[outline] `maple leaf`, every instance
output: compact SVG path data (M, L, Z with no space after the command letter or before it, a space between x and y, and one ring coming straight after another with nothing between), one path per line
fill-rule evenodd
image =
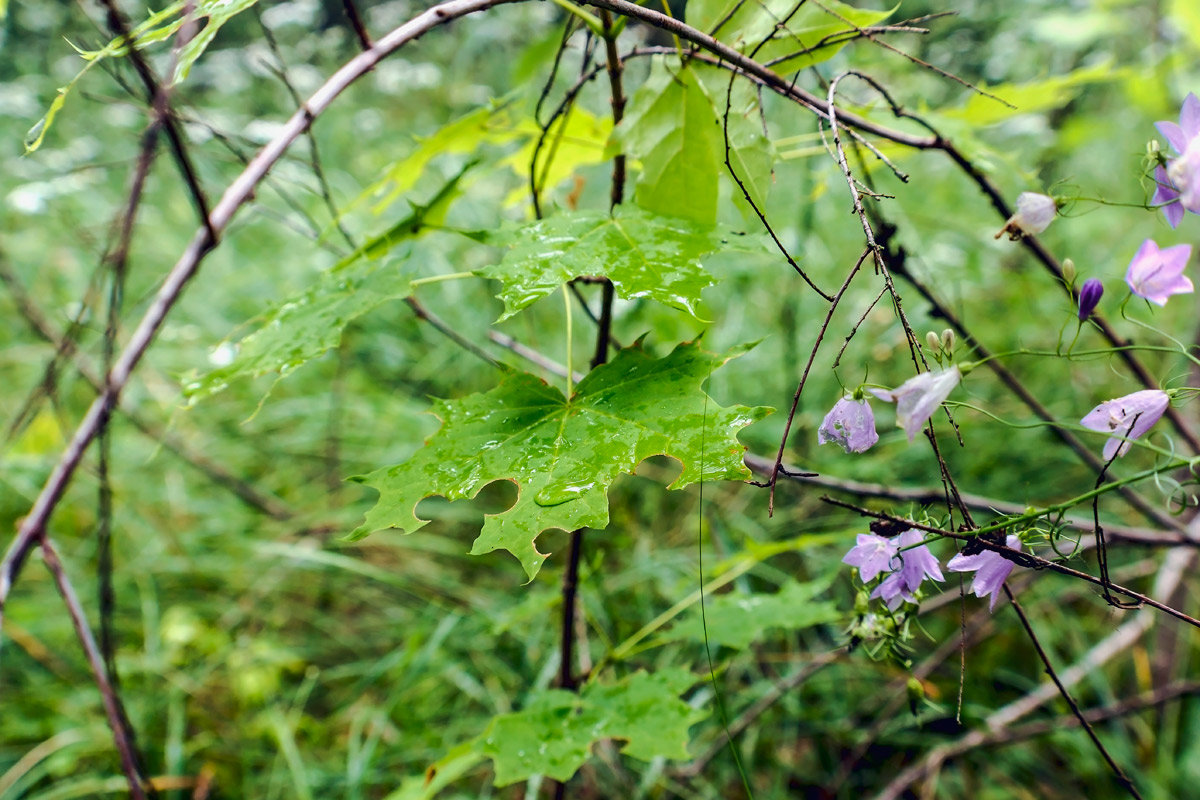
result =
M702 257L726 248L734 232L718 226L655 214L633 206L621 206L610 212L584 210L565 213L485 236L489 243L512 247L499 263L476 271L479 276L500 280L502 287L498 296L506 305L500 320L505 320L576 277L601 274L611 279L617 296L627 299L646 297L687 312L696 318L701 291L714 282L701 265Z
M487 517L471 552L476 555L504 548L515 555L531 580L547 556L536 549L535 538L546 529L604 528L608 522L608 487L622 471L632 473L644 458L665 454L683 463L683 471L669 488L680 488L695 482L746 478L749 474L742 462L743 446L735 439L738 430L770 413L771 408L720 407L699 388L713 369L749 348L745 346L723 356L706 352L694 343L679 344L666 358L653 358L639 342L587 375L569 399L537 377L514 370L492 390L453 401L437 401L432 412L444 422L442 428L408 461L351 479L375 488L381 496L351 540L388 526L409 534L428 523L415 515L415 506L424 498L438 494L450 500L472 497L494 480L510 480L518 485L518 498L510 509Z
M659 756L680 760L688 758L688 728L705 715L677 697L700 679L684 669L674 668L651 674L640 671L614 684L588 684L578 695L561 689L545 690L524 710L495 717L477 744L484 754L494 761L496 786L505 786L540 773L566 782L591 755L591 746L598 741L611 738L626 740L621 752L647 762Z

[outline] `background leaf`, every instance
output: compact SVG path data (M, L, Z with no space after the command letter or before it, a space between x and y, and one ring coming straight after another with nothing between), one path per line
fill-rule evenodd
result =
M715 68L680 64L678 57L655 57L648 81L632 96L627 116L615 132L613 144L638 159L642 167L634 190L638 204L657 213L711 223L716 219L719 177L724 170L724 122L729 75ZM757 204L763 203L771 176L774 152L762 131L757 95L751 86L737 80L731 95L729 121L730 159Z
M721 407L707 398L699 387L713 369L744 350L718 357L691 343L680 344L666 358L656 359L644 351L639 342L584 377L571 398L527 373L512 373L492 390L458 400L436 402L433 412L444 422L437 434L411 460L355 479L379 491L380 499L351 538L360 538L374 530L393 526L409 534L428 523L415 515L415 506L422 498L438 494L450 499L472 497L493 480L511 480L518 485L518 501L505 512L487 516L471 553L506 549L519 559L530 579L535 576L546 556L536 549L535 538L547 528L605 527L608 522L608 487L621 472L632 472L641 461L653 455L668 455L683 463L683 471L669 488L679 488L694 482L744 478L748 473L740 458L744 448L736 440L736 431L769 413L766 408Z
M835 603L826 601L816 602L814 598L829 588L829 579L803 583L789 580L773 594L746 594L735 592L707 598L705 602L705 619L707 626L707 637L710 644L743 649L759 638L770 628L793 631L837 621L841 618L841 612ZM705 640L705 628L698 610L666 633L666 640L690 639L700 641Z
M642 671L613 684L589 684L577 695L558 688L541 693L522 711L495 717L480 739L481 750L494 761L496 786L505 786L541 773L560 781L568 780L589 757L592 744L610 738L626 740L621 752L647 762L656 757L687 759L688 728L702 716L677 696L700 679L679 668L651 674Z
M242 339L233 360L199 378L185 381L184 394L193 400L224 390L231 380L277 372L282 376L338 345L345 327L357 318L387 302L409 296L412 291L412 247L405 247L395 254L394 249L424 232L428 226L441 224L449 205L457 195L459 181L470 168L470 163L440 189L428 203L412 206L410 214L394 224L385 232L372 238L320 276L317 282L300 294L285 301L268 313L258 330Z
M754 52L757 60L764 63L783 58L775 68L779 71L793 71L803 69L830 59L852 39L856 27L865 27L876 24L891 15L892 10L879 11L853 7L837 0L823 0L819 3L798 3L792 0L688 0L685 18L690 25L706 31L716 30L715 37L745 52Z

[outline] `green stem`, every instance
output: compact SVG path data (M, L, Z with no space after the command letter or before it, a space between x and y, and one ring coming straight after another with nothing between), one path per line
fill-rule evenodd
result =
M467 278L475 276L473 272L466 271L440 275L432 276L416 279L410 282L410 287L415 288L422 285Z

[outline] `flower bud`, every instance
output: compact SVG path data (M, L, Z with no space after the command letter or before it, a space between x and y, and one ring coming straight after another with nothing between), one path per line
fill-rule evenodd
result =
M1061 269L1063 277L1068 285L1073 285L1077 276L1077 269L1072 259L1068 258L1062 262Z
M1079 292L1078 301L1078 315L1081 322L1086 321L1094 311L1100 300L1104 290L1101 281L1095 278L1090 278L1084 282Z
M939 351L941 346L941 338L935 331L929 331L926 335L926 346L930 351L935 353Z
M921 703L925 698L925 691L924 686L920 680L914 676L910 676L906 683L906 693L910 712L913 716L917 715Z
M941 335L941 345L943 350L948 354L953 352L956 342L956 334L951 328L945 328Z

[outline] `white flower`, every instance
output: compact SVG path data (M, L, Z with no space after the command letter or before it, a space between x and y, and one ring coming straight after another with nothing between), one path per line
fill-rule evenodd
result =
M945 369L918 374L892 391L871 389L872 394L883 401L897 403L897 425L905 430L911 443L924 425L950 393L961 382L962 375L957 365Z
M1026 234L1035 234L1043 232L1055 218L1057 211L1057 205L1054 198L1044 194L1024 192L1018 196L1016 213L1008 219L1003 229L995 235L996 239L1008 232L1010 240L1016 240Z

